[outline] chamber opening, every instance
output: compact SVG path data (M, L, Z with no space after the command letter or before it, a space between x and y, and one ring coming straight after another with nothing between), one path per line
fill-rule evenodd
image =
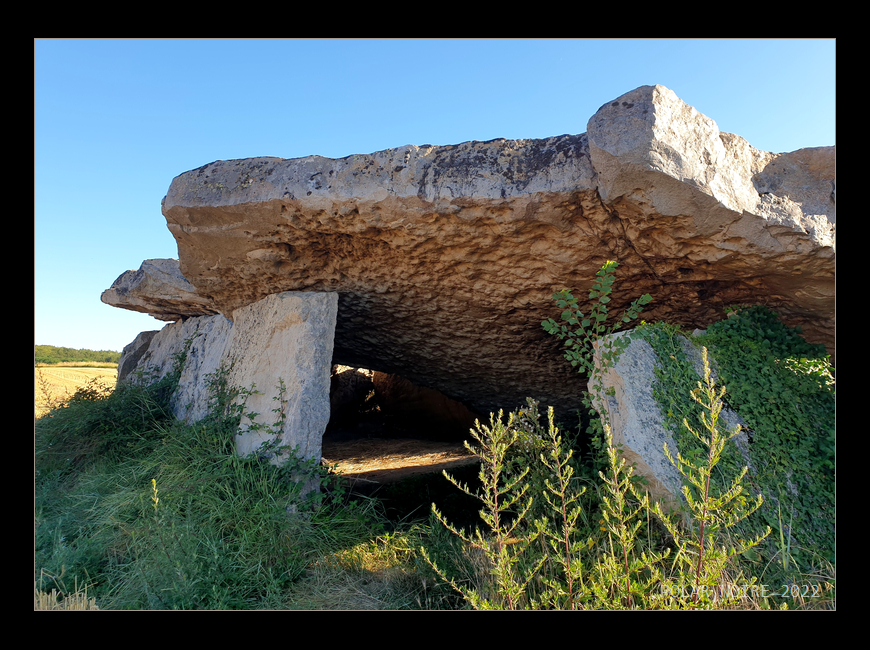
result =
M363 368L335 365L332 369L330 398L331 417L323 438L322 455L324 464L337 469L358 488L396 483L415 476L439 474L445 469L449 471L476 463L476 458L467 452L463 443L478 416L459 402L448 398L436 390L419 386L400 376Z

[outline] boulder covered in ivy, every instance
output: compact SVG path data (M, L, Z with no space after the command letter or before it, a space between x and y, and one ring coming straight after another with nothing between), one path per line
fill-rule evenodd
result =
M666 443L674 459L678 454L697 463L703 450L689 430L706 431L700 417L704 409L690 397L702 379L701 346L708 348L712 375L718 387L725 387L724 406L719 422L720 432L742 430L727 446L717 476L722 490L746 466L746 500L762 495L764 504L751 519L752 528L740 531L745 540L770 526L775 532L763 548L768 560L788 564L807 572L834 560L835 464L835 392L831 363L823 346L809 344L798 330L785 326L776 313L761 307L734 310L705 329L687 333L666 324L647 325L616 334L596 344L595 363L601 367L601 352L614 337L631 339L614 365L602 373L597 391L592 380L588 387L595 395L594 404L610 423L615 445L621 444L624 457L645 480L653 497L678 505L683 487L680 476L663 451Z
M668 420L675 417L672 405L663 411L663 406L656 398L656 384L661 365L659 354L646 339L632 330L616 333L597 343L593 361L597 367L601 367L601 351L607 343L626 338L630 341L615 363L606 369L600 376L602 390L594 390L598 377L589 380L589 392L595 395L593 403L598 412L606 414L615 446L619 447L624 458L647 483L647 488L654 498L673 503L679 500L682 487L680 474L665 453L665 444L674 455L679 448L676 441L676 432ZM700 365L701 355L686 336L677 334L674 340L691 364L690 380L699 381L703 375ZM745 426L741 418L731 409L724 408L721 417L721 430L732 429L737 425ZM743 432L737 444L744 452L745 461L750 462L746 448L747 435ZM687 384L685 409L688 409L689 393L695 386Z

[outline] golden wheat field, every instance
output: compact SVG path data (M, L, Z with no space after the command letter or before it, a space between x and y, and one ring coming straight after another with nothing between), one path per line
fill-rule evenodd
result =
M64 401L80 387L84 386L93 379L108 388L113 388L117 378L117 367L86 367L46 366L35 368L35 416L38 417L48 409L49 405Z

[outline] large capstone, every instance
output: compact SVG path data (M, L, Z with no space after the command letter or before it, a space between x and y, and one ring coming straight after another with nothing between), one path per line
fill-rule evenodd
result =
M804 149L784 155L759 151L738 136L719 132L715 122L686 104L663 86L643 86L605 105L588 122L587 133L536 140L496 140L444 146L414 145L337 159L314 156L299 159L259 158L215 162L175 177L164 200L163 213L177 241L181 273L214 310L231 319L236 310L283 291L334 292L339 295L333 363L400 375L421 386L436 389L478 413L517 408L528 395L556 408L561 418L580 406L585 382L561 356L561 344L542 330L541 321L559 315L551 294L567 287L585 298L596 272L607 259L620 262L610 311L617 313L645 292L654 298L642 317L694 328L722 319L725 306L763 303L778 312L788 326L802 326L806 339L834 351L835 254L834 147Z

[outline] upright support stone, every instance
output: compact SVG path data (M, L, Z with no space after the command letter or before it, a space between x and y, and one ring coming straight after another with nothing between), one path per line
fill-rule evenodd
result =
M304 459L320 458L323 434L330 418L330 402L329 397L335 324L338 302L336 293L303 293L285 292L272 295L233 312L234 323L229 338L225 359L229 366L228 380L232 385L244 388L256 387L256 392L247 397L246 410L258 416L243 423L237 442L238 453L244 456L257 450L263 443L273 441L298 449L298 455Z
M650 344L639 338L634 338L615 363L601 377L603 394L596 392L596 379L591 377L587 388L593 396L595 408L602 414L606 414L611 428L614 446L619 447L628 465L634 465L636 473L649 480L648 490L654 499L669 502L676 500L682 483L681 477L664 453L665 442L674 454L677 447L672 437L665 427L658 404L653 396L654 368L658 360ZM596 368L601 368L601 342L595 343L594 361ZM627 331L605 337L605 342L631 335Z
M322 438L330 416L330 375L338 300L336 293L317 292L305 293L285 292L272 295L233 312L233 322L220 315L195 317L168 325L130 352L131 366L125 377L140 381L155 381L172 370L176 355L184 350L188 342L185 362L173 401L174 415L189 422L198 422L208 413L210 394L208 378L224 367L228 385L241 389L246 411L257 416L244 419L236 441L238 453L243 456L256 452L265 441L294 448L302 459L320 459Z
M655 369L661 362L649 342L639 337L634 337L618 359L601 377L601 393L595 389L596 381L594 377L588 382L588 390L594 397L594 404L599 413L606 413L612 432L614 445L619 446L629 466L634 464L636 473L646 478L649 482L648 489L653 498L668 503L677 503L681 491L682 477L663 451L665 443L675 459L678 452L677 444L666 427L660 406L653 395L653 388L656 382ZM750 469L754 470L748 451L747 425L736 413L726 406L720 414L720 431L733 430L738 423L744 430L733 440ZM687 358L691 360L700 381L703 375L702 355L687 338L680 336L678 340ZM601 342L596 342L593 360L597 368L601 367ZM631 336L632 330L604 337L605 344L619 338Z

